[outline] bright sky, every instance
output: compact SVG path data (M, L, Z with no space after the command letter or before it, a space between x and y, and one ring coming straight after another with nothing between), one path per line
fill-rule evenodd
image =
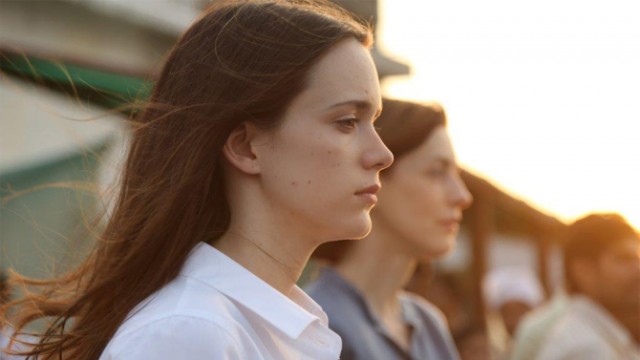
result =
M384 82L385 93L393 97L417 100L436 100L443 104L448 114L450 131L461 165L488 179L508 192L551 214L569 222L591 211L619 211L640 230L640 5L639 1L543 0L532 1L510 0L381 0L378 43L387 54L412 66L412 76L390 78Z

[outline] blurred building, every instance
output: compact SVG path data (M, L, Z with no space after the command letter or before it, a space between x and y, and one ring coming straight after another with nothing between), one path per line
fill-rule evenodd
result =
M77 262L94 237L90 230L99 208L99 192L107 187L96 188L94 184L114 178L115 166L107 166L109 154L121 144L126 133L125 115L110 110L145 94L145 81L162 62L162 57L171 46L180 27L186 26L197 13L195 9L177 4L165 8L165 17L174 22L143 21L133 16L134 12L107 1L93 2L63 1L29 1L7 0L0 2L0 175L0 269L12 268L25 275L39 277L49 275Z
M470 291L473 297L475 322L483 323L485 304L481 285L483 277L492 268L520 266L529 268L536 272L547 295L558 285L561 267L559 262L558 249L559 235L566 225L555 217L551 216L508 194L486 180L463 170L462 177L474 197L474 204L464 212L462 245L467 251L468 274L472 280Z

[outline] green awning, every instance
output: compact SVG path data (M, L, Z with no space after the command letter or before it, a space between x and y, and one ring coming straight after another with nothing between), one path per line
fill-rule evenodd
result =
M54 60L0 49L0 70L6 74L63 92L80 100L90 102L97 105L111 109L120 109L124 112L131 112L127 106L146 99L150 95L153 85L152 81L147 80L140 76L124 75L115 71L105 70L86 65L81 65L67 61Z

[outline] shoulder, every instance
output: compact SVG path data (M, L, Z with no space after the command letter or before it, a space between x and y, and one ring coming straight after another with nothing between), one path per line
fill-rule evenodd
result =
M342 292L342 287L338 285L344 281L332 268L322 268L319 273L318 277L304 287L304 291L315 300L317 298L331 298L333 293L338 292Z
M330 325L340 322L343 316L352 316L356 315L361 316L365 310L360 295L355 292L345 280L336 277L338 275L325 270L318 279L304 288L304 291L328 314Z
M545 342L540 350L536 359L541 360L571 360L576 359L587 360L616 359L616 354L598 343L571 341L560 341L557 339Z
M574 339L575 341L588 342L600 339L601 337L597 330L593 326L590 320L574 308L569 308L565 314L559 318L552 331L553 336L566 339Z
M110 342L102 355L101 360L114 360L151 358L156 359L175 359L179 358L198 359L210 359L214 354L216 358L225 359L241 359L247 347L242 345L242 338L231 329L225 328L219 324L200 317L181 315L171 315L151 321L126 333L117 334Z
M558 359L599 359L612 358L609 353L607 344L603 342L601 336L587 323L571 312L568 312L558 320L544 340L538 359L547 359L551 360Z
M145 327L149 324L165 321L172 318L195 319L219 325L226 329L237 318L241 316L235 304L214 288L190 278L180 276L173 281L143 301L131 311L119 329L116 335L124 335L139 328Z
M419 318L421 323L415 325L420 329L424 329L418 332L423 334L423 341L430 348L429 352L424 354L426 357L430 357L453 359L458 359L459 355L449 329L448 323L443 312L427 300L418 295L406 292L402 292L399 297L405 304L406 310L412 313L414 318Z
M327 314L329 327L342 338L342 347L341 358L351 359L357 353L364 350L363 342L368 343L377 337L373 322L371 320L367 306L360 294L342 279L336 278L335 274L324 272L316 281L305 288L309 296L320 305L323 311Z
M250 337L243 330L242 313L230 300L213 288L203 285L192 279L186 278L178 278L151 296L136 307L118 329L116 333L107 346L101 359L126 359L149 358L160 359L187 358L192 359L211 358L211 354L216 354L216 358L227 359L224 355L237 354L239 349L251 349L253 345Z
M518 327L516 331L512 353L512 359L520 359L531 358L533 354L537 353L550 332L554 329L555 324L559 322L567 311L565 299L561 296L555 295L551 301L527 314Z
M401 292L401 298L410 303L427 318L439 326L443 328L448 328L448 323L444 314L441 310L424 298L418 295L407 292Z

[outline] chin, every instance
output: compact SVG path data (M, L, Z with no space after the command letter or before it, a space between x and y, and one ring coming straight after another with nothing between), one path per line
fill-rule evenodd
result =
M438 259L447 256L450 252L451 254L452 247L446 247L448 248L439 249L436 251L431 252L429 256L429 259Z
M368 225L364 225L360 228L358 229L354 229L351 236L347 237L347 239L360 239L364 238L370 233L371 229L372 228L370 224Z
M455 247L455 238L450 238L448 237L442 240L433 246L427 251L429 259L436 259L444 257L451 253Z
M340 225L342 236L337 237L339 239L361 239L367 236L370 232L372 228L372 223L370 218L367 213L366 218L360 218L345 222L344 219L341 219Z

